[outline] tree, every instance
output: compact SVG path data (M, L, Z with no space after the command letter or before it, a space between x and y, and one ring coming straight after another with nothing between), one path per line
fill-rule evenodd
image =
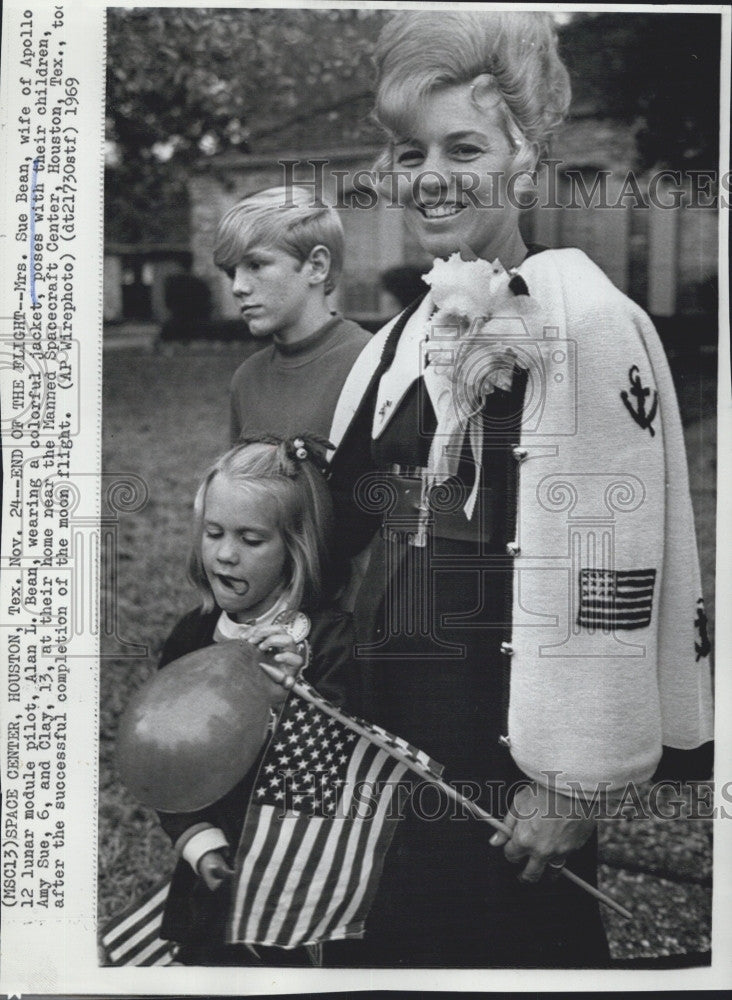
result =
M662 11L656 14L618 13L581 13L574 16L561 32L561 50L570 70L577 104L588 103L597 115L637 125L636 140L641 166L663 165L679 169L690 168L716 169L718 159L721 17L717 14L672 14Z
M371 50L384 15L379 11L260 9L222 10L145 8L108 10L107 137L109 152L106 207L107 238L123 242L166 238L178 226L186 194L186 177L192 163L202 156L233 150L248 153L276 147L285 128L294 143L315 145L333 135L339 145L375 132L366 120L371 101Z

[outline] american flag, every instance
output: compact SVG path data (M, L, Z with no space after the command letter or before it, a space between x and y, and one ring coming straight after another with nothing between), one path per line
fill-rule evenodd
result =
M443 769L421 751L383 729L335 710L404 757L409 765L292 693L286 704L259 771L240 842L233 906L232 941L287 947L361 935L399 814L398 788L407 768L429 780L439 780ZM166 878L107 923L101 937L105 964L116 966L167 966L175 961L174 943L161 939L160 930L170 882ZM301 680L298 684L322 706L333 707Z
M141 897L111 920L105 927L101 939L106 964L116 966L168 966L174 961L173 944L160 938L159 934L170 881L166 880L157 884Z
M289 948L361 936L399 815L398 788L409 766L360 734L293 693L287 701L260 768L245 821L237 857L229 941ZM422 753L400 739L359 720L355 720L367 733L379 738L408 759L410 768L429 778L439 778L442 769ZM325 704L305 683L300 685Z
M602 569L580 569L580 602L578 625L594 630L634 629L647 627L651 620L656 569L617 571Z

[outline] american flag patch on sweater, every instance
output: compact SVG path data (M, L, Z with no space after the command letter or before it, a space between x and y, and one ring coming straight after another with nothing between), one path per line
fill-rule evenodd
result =
M618 629L636 629L648 626L651 620L653 595L656 575L656 569L644 569L621 571L598 569L580 569L580 597L578 625L593 630L611 631Z

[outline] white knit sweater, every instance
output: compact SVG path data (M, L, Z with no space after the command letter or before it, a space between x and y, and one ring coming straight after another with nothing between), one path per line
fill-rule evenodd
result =
M601 782L613 789L651 777L664 745L689 750L712 739L712 704L708 651L696 626L701 588L683 434L672 380L660 341L646 313L620 292L580 250L547 251L528 258L518 270L544 313L544 327L516 346L530 369L521 432L517 524L515 545L509 737L514 760L529 777L591 792ZM345 383L329 438L339 444L379 359L391 323L363 351ZM383 377L379 395L396 401L419 372L416 342L425 331L425 308L418 309L405 326L392 370ZM373 436L382 433L395 409L377 403Z

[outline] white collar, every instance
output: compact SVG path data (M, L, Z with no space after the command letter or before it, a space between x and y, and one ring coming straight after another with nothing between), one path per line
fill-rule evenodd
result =
M218 620L214 632L214 642L218 642L233 639L247 639L255 625L269 624L275 620L280 613L287 609L290 599L290 591L286 590L270 609L252 621L241 623L234 621L224 610Z

